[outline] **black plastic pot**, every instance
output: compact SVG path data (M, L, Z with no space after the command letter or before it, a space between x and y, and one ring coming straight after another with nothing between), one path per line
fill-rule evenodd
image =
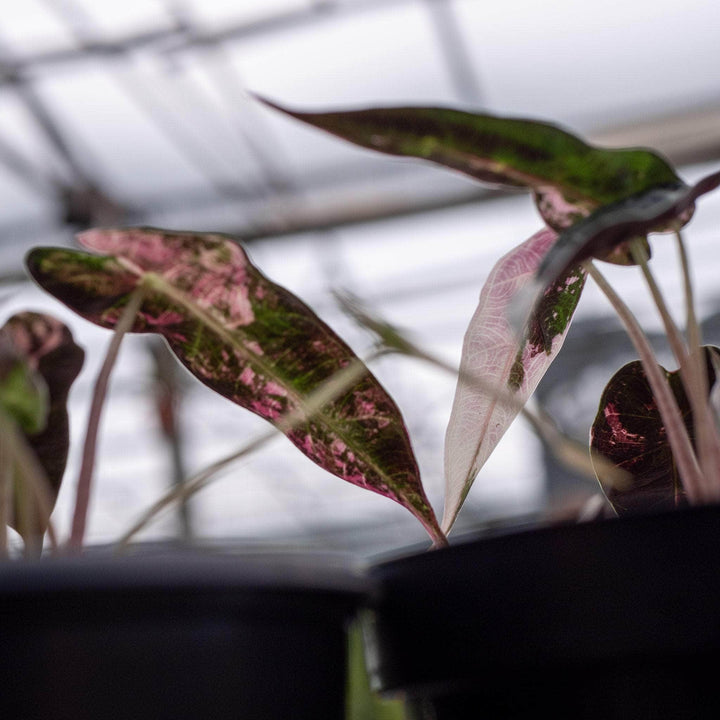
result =
M405 692L418 717L445 720L460 718L604 718L671 719L720 717L720 688L717 681L720 664L720 508L702 507L666 514L539 529L463 543L442 550L404 558L375 567L373 577L378 586L373 623L368 625L370 669L377 690Z
M163 552L125 559L98 557L0 565L0 717L9 719L88 720L120 718L131 720L266 719L283 718L343 718L346 675L346 626L363 594L364 581L346 568L316 557L259 555L242 557Z

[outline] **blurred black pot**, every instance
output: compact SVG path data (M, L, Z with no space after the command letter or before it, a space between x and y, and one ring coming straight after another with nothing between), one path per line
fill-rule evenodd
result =
M620 718L720 718L720 693L715 680L720 662L720 507L710 506L657 515L538 529L460 543L447 549L403 558L377 566L372 573L378 588L373 619L367 626L370 672L377 690L405 693L418 718L440 720L483 717L494 718L566 717L599 719Z
M0 717L9 719L90 720L116 718L159 720L311 718L343 718L346 675L346 626L363 594L364 581L343 563L313 556L236 555L222 556L160 548L126 559L115 559L102 553L83 558L10 563L0 565Z

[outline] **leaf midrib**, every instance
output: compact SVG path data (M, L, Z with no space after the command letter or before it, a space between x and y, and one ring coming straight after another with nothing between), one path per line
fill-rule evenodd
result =
M310 413L304 400L283 376L279 375L273 365L263 361L262 356L249 352L233 333L248 337L240 328L236 328L231 332L211 313L194 302L181 290L170 283L157 273L143 271L139 276L139 283L148 288L162 293L186 310L245 358L247 362L268 376L278 379L283 388L287 391L296 408L301 409L307 420L320 420L332 434L342 440L350 451L372 469L386 482L387 486L401 497L405 497L396 484L377 464L368 453L356 444L334 420L333 416L320 409ZM312 392L317 391L324 383L332 380L332 376L319 384ZM132 271L138 275L137 268L133 266ZM278 426L275 420L269 420L273 425ZM366 367L365 372L370 374ZM289 415L295 411L290 410Z

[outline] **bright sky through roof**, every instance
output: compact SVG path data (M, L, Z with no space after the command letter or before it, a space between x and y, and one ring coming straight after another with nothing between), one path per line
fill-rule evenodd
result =
M713 0L609 2L605 3L453 0L457 59L467 62L480 97L462 96L443 45L443 29L428 0L246 0L186 0L182 3L142 0L26 0L5 11L0 43L5 58L36 58L44 53L71 51L84 41L115 41L157 30L167 34L128 53L40 65L29 71L35 92L52 114L81 166L118 204L143 211L142 222L191 229L233 230L264 223L268 209L293 216L335 202L352 209L417 194L428 198L471 185L456 176L388 158L378 158L257 106L245 93L248 89L299 108L418 103L480 106L493 112L554 119L582 132L718 102L720 6ZM529 199L524 197L340 229L330 236L313 233L257 243L250 252L262 270L309 302L362 352L371 342L333 307L328 291L341 281L445 358L457 361L465 327L493 261L540 226ZM309 464L281 437L264 457L249 461L196 501L200 534L257 536L381 519L389 543L404 544L424 536L406 512L385 499L344 484ZM137 368L149 364L138 341L128 343L105 420L90 529L93 540L114 538L167 486L168 458L158 446L156 421ZM453 392L453 381L410 362L386 362L375 368L402 408L414 436L431 498L439 512L442 505L442 440ZM68 242L58 199L0 165L0 260L7 270L16 269L30 244ZM543 487L536 447L526 428L518 425L481 475L470 501L501 513L529 511L541 503ZM265 426L256 418L194 388L187 423L193 469L222 455ZM49 178L70 178L66 164L12 85L0 86L0 137ZM719 200L707 197L689 229L700 262L697 273L701 304L714 310ZM73 395L74 451L56 513L61 529L69 518L89 390L100 359L95 355ZM4 317L29 303L65 318L93 354L108 342L107 334L69 315L53 301L28 288L2 307ZM276 202L268 195L251 196L257 185L267 191L274 175L301 187L300 198ZM210 36L246 25L264 29L256 34L238 32L221 46L194 45L182 27ZM601 298L589 290L579 315L608 312ZM629 281L632 270L609 271L630 293L644 294ZM331 178L317 195L308 179L324 175ZM656 263L673 264L667 247L659 248ZM325 9L302 20L301 12L319 6ZM172 532L167 519L151 532ZM678 293L674 275L668 291ZM254 200L238 202L244 191Z

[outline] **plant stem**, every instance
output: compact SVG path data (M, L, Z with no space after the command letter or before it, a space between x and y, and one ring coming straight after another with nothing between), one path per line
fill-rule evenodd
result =
M634 240L629 247L633 261L640 267L653 299L661 317L671 349L676 358L679 367L682 368L686 364L688 356L688 350L678 327L669 311L661 291L649 266L649 258L642 240Z
M720 438L715 430L715 426L708 400L707 374L705 358L699 345L699 333L693 305L692 285L686 255L683 248L681 255L685 288L687 317L694 329L688 326L688 336L692 335L696 344L688 349L682 336L667 307L663 296L649 266L649 258L642 242L638 240L631 244L631 253L634 261L640 266L664 325L668 339L679 366L681 378L691 407L697 447L697 453L703 487L703 495L706 500L715 496L720 488L720 478L718 474L720 467Z
M0 410L0 559L8 558L8 527L11 515L12 492L14 464L10 447L10 439L7 431L10 424L6 419L4 413Z
M668 339L679 366L681 378L691 407L697 447L697 454L703 486L703 494L707 499L718 492L713 488L720 488L720 479L717 474L720 467L720 438L715 430L715 426L708 401L707 374L705 359L698 343L688 349L682 336L668 309L663 296L649 266L649 258L642 241L634 241L631 246L631 253L634 261L640 266L664 325ZM692 287L686 253L682 252L687 316L695 318L692 293ZM692 333L697 343L699 336L699 330L695 319Z
M696 315L693 285L687 251L680 231L676 230L677 247L681 265L685 297L686 317L686 331L689 350L688 366L694 379L694 393L687 392L691 399L695 397L696 401L692 406L693 416L699 450L699 458L705 482L707 497L716 501L720 499L720 442L715 415L711 405L709 394L706 354L703 350L701 329Z
M131 527L121 536L116 545L116 552L122 552L136 535L146 527L153 519L157 515L175 502L185 502L194 494L208 485L212 480L217 478L221 471L229 467L232 463L253 452L278 436L277 432L273 430L265 433L252 440L237 451L214 463L175 487L164 495L146 510Z
M646 336L635 317L594 264L591 260L585 264L586 270L606 296L623 323L629 336L639 355L666 430L669 443L690 503L697 502L702 498L702 478L699 466L676 400L656 359L652 348Z
M116 360L123 337L132 327L145 295L145 288L141 283L133 291L118 321L103 364L95 384L83 451L82 462L78 480L71 535L67 544L71 551L79 552L83 545L89 505L99 426L110 376Z
M14 502L21 506L21 501L15 499L13 493L16 471L19 480L34 497L35 506L31 506L31 500L26 496L24 503L31 511L25 513L29 522L32 511L43 520L42 523L46 528L52 549L55 554L58 550L57 536L50 518L53 504L48 490L49 482L42 466L14 421L0 411L0 528L6 528L12 516ZM26 556L38 556L42 550L42 538L38 538L38 547L32 547L31 526L27 521L24 528L20 522L17 529L24 538ZM0 533L6 539L6 533Z
M278 430L285 434L306 421L330 402L352 387L367 371L366 364L389 352L385 349L380 349L373 352L365 361L356 360L334 375L307 397L302 406L277 419L274 423L274 428L252 440L237 451L212 464L163 496L142 514L133 526L117 542L117 551L123 551L135 535L147 526L156 515L174 502L186 500L195 493L209 484L223 470L239 459L253 452L278 436ZM447 540L439 527L429 528L422 522L433 541L434 546L439 547L447 544Z
M683 277L686 311L686 327L688 339L688 343L691 354L700 347L702 343L700 327L696 316L693 286L687 253L681 232L678 229L675 234L680 258Z
M596 471L590 459L586 442L582 444L563 434L549 415L545 412L534 411L521 402L508 390L490 383L484 378L475 373L464 371L408 342L406 349L396 351L424 361L457 377L491 396L495 401L517 412L525 419L540 440L560 463L568 468L590 478L594 481L597 479ZM611 463L605 458L597 458L595 464L600 464L608 483L620 485L628 480L628 474Z
M49 488L50 484L44 469L32 449L28 444L16 425L10 433L15 465L24 484L28 485L37 507L36 513L40 516L44 525L54 554L60 550L53 524L50 518L52 513L53 502ZM27 547L28 540L26 537L26 550L31 550L25 555L40 554L42 548L33 549Z

